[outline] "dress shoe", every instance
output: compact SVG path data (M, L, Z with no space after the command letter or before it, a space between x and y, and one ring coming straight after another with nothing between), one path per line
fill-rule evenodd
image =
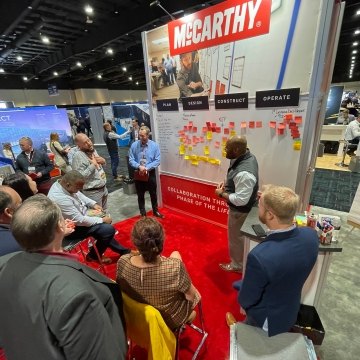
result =
M147 216L146 212L141 212L140 215L142 217L146 217Z
M156 217L161 218L165 218L165 216L161 214L161 213L157 211L153 211L153 215Z
M101 261L101 263L106 265L107 264L113 263L112 262L111 258L104 256L102 256ZM89 256L89 254L87 254L86 257L86 261L89 262L99 262L98 259L95 259Z
M220 263L219 266L222 270L229 272L233 272L242 273L242 266L238 267L234 267L231 263Z
M235 318L232 313L228 312L227 311L225 318L226 316L226 322L229 327L237 322Z

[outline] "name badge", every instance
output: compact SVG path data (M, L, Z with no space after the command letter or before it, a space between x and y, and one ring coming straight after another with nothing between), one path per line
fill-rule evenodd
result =
M28 168L28 172L36 172L36 168L33 166L29 166Z
M106 174L102 167L101 166L98 170L99 175L101 179L106 180Z

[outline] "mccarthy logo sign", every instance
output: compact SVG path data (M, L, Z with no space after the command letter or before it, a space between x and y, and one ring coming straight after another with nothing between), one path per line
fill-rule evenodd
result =
M175 55L238 40L265 34L269 32L271 8L271 0L229 0L178 20L173 21L168 24L168 29L170 45L170 54Z

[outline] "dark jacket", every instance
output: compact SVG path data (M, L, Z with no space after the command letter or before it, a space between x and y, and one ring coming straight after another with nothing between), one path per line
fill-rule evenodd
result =
M8 225L6 225L0 224L0 256L23 250L13 236Z
M31 166L35 166L35 172L42 172L42 177L38 179L35 179L36 183L41 183L50 180L50 173L54 166L51 162L47 154L44 152L37 150L33 150L33 155L30 162L25 152L21 152L18 156L16 160L17 168L26 174L29 174L28 167Z
M289 331L296 321L300 305L302 288L317 259L319 243L315 230L307 227L303 227L284 232L274 233L269 235L248 254L245 275L239 295L239 303L251 320L255 321L258 327L262 327L267 317L268 323L268 335L272 336Z

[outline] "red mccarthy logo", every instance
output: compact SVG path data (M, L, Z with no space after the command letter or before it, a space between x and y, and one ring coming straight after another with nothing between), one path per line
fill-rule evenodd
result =
M272 0L229 0L221 3L180 19L172 21L168 25L168 29L170 45L170 53L172 56L229 42L261 35L269 32L271 8Z

